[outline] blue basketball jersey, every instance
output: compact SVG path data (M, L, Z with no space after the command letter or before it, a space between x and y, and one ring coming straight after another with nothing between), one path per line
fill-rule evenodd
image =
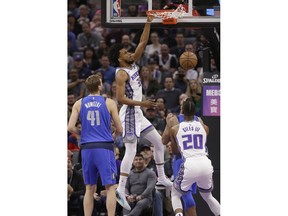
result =
M106 105L106 99L102 96L93 96L89 95L89 96L83 98L80 110L80 116L82 128L81 133L81 144L89 143L102 142L113 142L111 127L111 118L110 114Z
M179 124L180 123L184 121L184 115L183 114L179 114L177 117L178 119ZM194 115L194 119L195 121L199 121L198 118L198 116Z

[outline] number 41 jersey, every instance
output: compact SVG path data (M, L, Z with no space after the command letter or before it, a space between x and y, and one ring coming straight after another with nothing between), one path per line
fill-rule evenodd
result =
M206 131L200 122L195 120L193 121L184 121L179 124L179 128L176 136L177 140L178 147L184 159L195 156L205 156L207 155L205 146L207 137Z
M106 99L102 96L90 95L83 98L82 101L80 111L80 116L82 128L81 129L81 144L89 143L102 142L100 143L107 142L113 142L113 139L111 129L111 118L110 114L106 105Z

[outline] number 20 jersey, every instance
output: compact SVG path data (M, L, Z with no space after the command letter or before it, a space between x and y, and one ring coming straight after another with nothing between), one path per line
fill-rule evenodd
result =
M193 121L184 121L179 124L179 128L176 136L178 147L184 159L195 156L206 156L207 154L205 145L206 143L207 136L206 132L204 128L200 122L195 120Z

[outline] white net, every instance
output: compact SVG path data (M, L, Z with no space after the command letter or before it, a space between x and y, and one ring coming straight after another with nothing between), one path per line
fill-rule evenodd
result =
M147 10L148 14L155 16L153 17L156 17L164 19L175 18L179 18L183 17L186 12L186 11L182 4L180 4L174 11L168 10L162 10L148 11Z

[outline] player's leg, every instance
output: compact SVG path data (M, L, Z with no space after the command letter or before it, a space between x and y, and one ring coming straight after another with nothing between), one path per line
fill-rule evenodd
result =
M96 191L96 185L86 185L86 189L84 197L83 205L84 209L84 215L87 216L91 216L92 214L94 203L94 198L93 196Z
M119 113L120 119L122 123L123 129L123 139L125 147L125 153L121 163L120 172L120 176L118 186L116 192L116 197L117 201L120 205L128 210L132 210L126 199L125 194L125 187L130 170L131 170L133 161L136 154L137 148L137 130L136 126L141 127L141 115L140 117L137 115L133 115L135 107L128 107L125 109L121 109ZM139 137L140 135L140 129L138 129ZM135 133L136 130L136 135Z
M184 210L186 216L196 216L196 204L194 199L192 193L196 193L197 185L195 184L194 183L191 187L191 188L187 193L182 195L183 206ZM183 162L182 158L180 153L178 154L173 156L173 175L176 176L177 176L180 169L181 165Z
M113 145L112 144L110 149L98 149L97 153L98 154L94 156L97 157L97 168L98 168L102 183L104 185L107 192L106 207L108 215L109 216L113 216L115 215L116 207L116 201L115 186L116 182L117 170L114 153Z
M115 203L116 197L115 190L115 186L114 184L112 185L106 185L105 187L107 192L106 207L108 215L109 216L115 216L116 206L116 201Z
M183 209L182 205L181 200L182 193L181 193L174 188L176 187L172 187L171 195L172 205L174 212L175 216L183 216Z
M95 162L94 157L90 156L93 155L95 149L83 149L81 150L82 154L82 169L84 181L86 188L83 203L84 211L84 215L87 216L91 216L93 210L94 202L94 198L93 196L96 191L96 186L98 178L98 171L95 165L94 164Z
M218 201L213 197L212 192L213 188L213 184L212 173L211 174L201 177L197 181L198 189L202 197L208 205L210 209L213 213L216 216L220 215L220 205Z
M182 195L183 207L185 214L185 216L197 216L196 211L196 204L192 193L190 189L187 193Z
M164 170L164 146L161 140L161 136L160 135L154 127L144 116L143 118L141 128L141 134L149 141L154 145L154 152L153 152L157 170L158 176L158 183L159 183L167 187L172 187L172 182L167 178L166 178Z

